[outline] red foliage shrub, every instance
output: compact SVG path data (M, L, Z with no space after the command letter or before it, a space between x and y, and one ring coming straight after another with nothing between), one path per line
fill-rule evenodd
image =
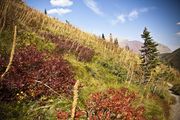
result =
M86 107L86 112L82 111L78 109L76 112L76 114L75 119L84 118L91 120L133 120L146 120L143 114L145 109L142 107L138 107L136 108L132 107L132 102L135 100L136 96L135 94L127 90L129 89L123 88L118 90L112 89L110 89L104 92L95 93L91 95L89 100L86 103L87 109ZM62 120L69 119L71 114L70 112L60 111L59 112L58 110L57 115L58 120Z
M71 118L71 113L69 112L62 111L58 111L57 114L57 120L67 120ZM76 110L75 116L75 120L79 120L81 118L85 116L85 112L80 110L78 110L77 112Z
M0 53L0 75L5 71L6 67L5 66L7 65L7 61Z
M63 111L58 111L57 114L57 119L60 120L65 120L69 118L70 116L71 115L67 112Z
M75 82L74 78L73 73L68 63L59 56L49 57L45 54L41 52L38 52L35 47L29 46L28 47L20 49L18 49L15 53L14 57L13 62L10 69L3 79L0 84L0 93L1 99L10 99L8 98L14 99L16 93L20 92L20 91L24 93L29 96L34 97L34 98L43 95L48 95L54 93L46 86L48 86L60 94L71 95L73 86L74 86ZM10 91L8 93L3 91L8 91L6 90Z
M61 37L53 35L49 33L43 33L42 35L47 39L48 39L57 44L57 51L62 53L67 52L71 52L75 53L76 57L77 55L78 60L83 61L91 61L91 60L94 55L94 50L91 49L82 45L81 45L75 41L69 40L68 40L62 36Z
M145 117L143 116L144 108L142 107L134 108L132 107L132 103L135 99L135 94L128 91L129 90L124 88L119 90L111 89L110 89L105 92L103 92L92 94L91 98L87 103L88 111L89 111L88 115L90 119L90 120L103 119L109 120L114 119L133 120L145 120Z

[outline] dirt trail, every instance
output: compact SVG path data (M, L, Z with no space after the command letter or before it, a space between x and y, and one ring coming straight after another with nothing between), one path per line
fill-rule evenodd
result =
M175 95L171 93L171 95L175 97L176 101L176 103L172 105L170 105L170 109L171 107L170 112L170 113L172 120L180 120L180 96L176 95Z
M169 120L180 120L180 96L178 95L173 94L172 91L169 90L171 95L171 96L175 97L176 103L171 105L170 106L170 117L171 119ZM169 86L171 86L171 87L173 86L169 83L168 82Z

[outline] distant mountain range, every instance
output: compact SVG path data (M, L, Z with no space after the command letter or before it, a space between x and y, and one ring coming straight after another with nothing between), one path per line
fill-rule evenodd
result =
M121 47L129 46L130 50L131 50L136 53L140 53L140 51L138 51L142 48L140 47L143 46L143 43L139 41L134 40L136 41L123 40L125 41L120 41L119 46L120 44L120 48ZM157 48L158 48L158 49L161 54L164 53L171 53L172 52L171 49L166 46L162 44L158 43L159 44Z
M178 49L174 51L171 53L165 53L160 55L161 59L165 61L171 65L175 68L179 70L180 70L180 48L178 48Z
M166 46L162 44L158 43L158 45L157 49L159 50L160 56L161 59L168 64L169 64L175 68L179 70L180 70L180 48L172 52L171 49ZM125 41L120 41L119 45L121 46L119 47L124 47L128 46L129 48L129 49L138 54L140 53L141 46L143 46L143 43L139 41L135 41L123 40Z

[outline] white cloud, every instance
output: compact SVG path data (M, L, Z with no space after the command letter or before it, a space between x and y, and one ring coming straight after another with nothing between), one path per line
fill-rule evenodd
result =
M131 11L128 15L128 18L131 22L132 21L137 18L138 18L139 12L136 10Z
M143 12L141 13L147 12L151 10L153 10L157 8L153 6L154 7L146 7L139 9L139 12Z
M111 25L115 25L119 23L125 23L127 21L132 21L138 18L141 13L144 13L149 11L155 9L155 7L144 7L146 8L136 9L135 9L126 14L122 13L120 15L116 16L116 18L114 21L113 19L111 23L113 24Z
M180 36L180 32L177 32L176 35Z
M124 23L126 21L125 17L127 17L123 14L122 14L118 16L117 15L117 20L122 23Z
M123 14L119 14L121 15L118 15L116 19L111 21L111 24L114 25L118 24L119 22L122 23L126 22L126 16Z
M117 19L112 21L112 25L115 25L119 23L125 23L127 20L132 21L138 18L139 12L137 10L133 10L127 14L121 14L116 17L116 18Z
M73 5L73 1L69 0L50 0L51 5L56 6L65 7Z
M73 11L70 9L60 8L56 8L58 9L51 9L46 12L49 14L56 14L60 15L67 14Z
M175 23L178 25L180 25L180 22Z
M95 13L99 15L103 15L103 13L100 9L95 1L96 0L84 0L85 5L89 8Z

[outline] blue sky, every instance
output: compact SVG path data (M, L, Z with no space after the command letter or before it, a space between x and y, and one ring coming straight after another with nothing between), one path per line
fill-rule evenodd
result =
M72 24L76 26L85 31L99 35L101 35L103 32L108 39L110 33L112 33L114 37L118 37L119 40L125 40L123 39L133 40L137 40L142 41L140 36L145 26L147 27L154 39L156 41L163 44L168 46L173 50L180 47L180 0L26 0L26 3L30 6L43 12L44 12L44 9L47 9L48 15L55 17L62 21L68 20Z

